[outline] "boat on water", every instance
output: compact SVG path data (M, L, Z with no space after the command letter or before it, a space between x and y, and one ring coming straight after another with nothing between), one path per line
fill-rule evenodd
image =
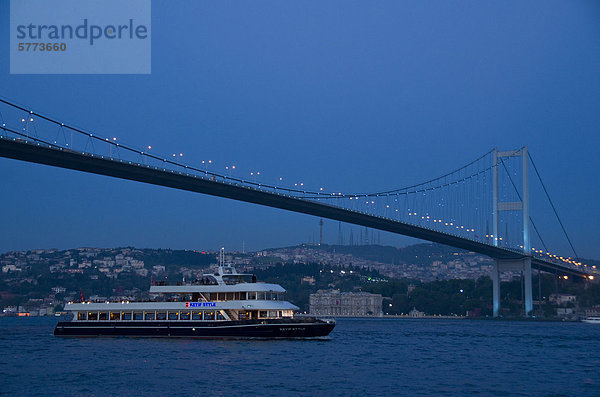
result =
M59 322L54 331L54 336L92 337L97 336L171 337L216 338L314 338L325 337L335 328L335 321L308 317L294 317L294 311L300 309L284 299L285 289L276 284L257 282L255 275L238 273L233 266L220 264L214 273L205 274L193 282L170 285L163 283L152 284L150 294L155 298L149 301L89 302L68 302L64 310L72 314L72 320Z
M583 318L581 321L585 323L596 324L600 324L600 316L588 316L590 317Z

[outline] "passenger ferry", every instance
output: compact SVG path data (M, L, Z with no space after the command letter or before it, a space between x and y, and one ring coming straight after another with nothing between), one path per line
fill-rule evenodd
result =
M257 282L254 275L238 273L233 266L220 264L215 273L204 274L201 279L178 285L165 285L161 283L151 286L150 291L155 300L144 302L123 301L117 302L75 302L66 304L65 310L73 314L72 320L58 323L54 331L54 336L121 336L166 337L231 338L311 338L327 336L335 326L334 320L323 320L312 317L294 318L294 312L298 307L284 300L285 289L276 284Z
M590 316L581 320L582 322L587 323L596 324L600 324L600 316Z

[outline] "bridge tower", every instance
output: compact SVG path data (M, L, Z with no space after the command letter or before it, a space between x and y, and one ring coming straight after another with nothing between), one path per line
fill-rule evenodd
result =
M523 242L522 246L525 256L522 260L509 260L495 259L494 266L492 271L493 291L493 317L499 316L500 302L500 273L508 271L520 271L524 278L524 293L525 313L528 317L533 310L532 285L531 258L531 253L530 230L528 169L528 154L527 147L525 146L520 149L513 151L499 151L494 148L493 155L493 201L492 205L493 213L493 220L491 240L494 246L499 246L503 240L499 237L499 225L500 213L503 211L521 211L523 222ZM505 158L522 157L522 195L517 192L520 201L512 202L501 202L499 194L499 168Z

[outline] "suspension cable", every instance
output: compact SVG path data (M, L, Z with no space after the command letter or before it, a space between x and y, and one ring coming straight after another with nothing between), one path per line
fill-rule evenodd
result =
M559 223L563 231L572 250L577 260L579 260L579 257L574 247L568 234L560 217L552 200L551 199L549 194L543 181L536 165L533 159L529 153L528 154L529 158L533 166L537 176L547 197L550 204Z
M520 201L522 202L522 198L507 167L502 157L498 157L505 171L508 176L511 183ZM546 252L549 252L540 233L531 216L529 216L529 220L534 228L535 231Z

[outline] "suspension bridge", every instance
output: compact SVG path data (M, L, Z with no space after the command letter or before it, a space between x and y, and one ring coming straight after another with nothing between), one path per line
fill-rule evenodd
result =
M185 164L177 154L162 156L147 148L141 149L119 143L115 137L105 137L73 126L0 98L0 157L125 179L272 207L380 230L447 245L486 255L494 259L493 274L493 313L497 317L500 307L500 273L505 272L521 272L523 276L525 314L533 311L532 268L566 278L593 279L597 269L580 262L577 254L543 182L538 169L526 147L508 151L491 150L463 167L420 184L374 192L331 192L319 187L311 189L301 184L286 186L282 183L262 183L253 178L242 178L211 170L208 162L198 165ZM572 252L572 256L553 254L547 247L530 213L529 184L530 164L544 191Z

